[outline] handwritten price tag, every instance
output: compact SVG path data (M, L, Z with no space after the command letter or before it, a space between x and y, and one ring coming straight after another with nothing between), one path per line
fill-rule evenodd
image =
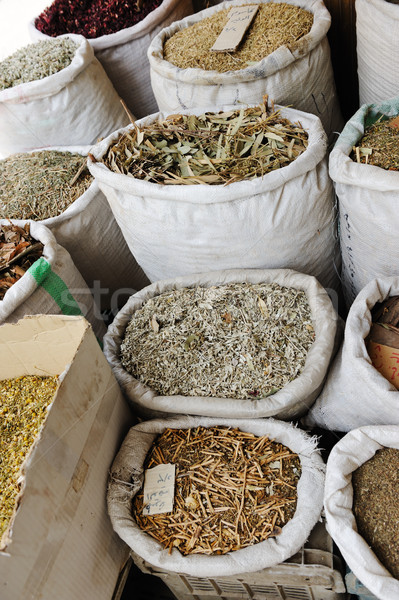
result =
M227 23L213 45L210 50L217 52L231 52L236 50L247 30L253 21L259 5L248 5L231 9L229 13L229 19Z
M369 341L367 345L368 352L374 367L389 381L399 390L399 349L390 347L370 341Z
M173 508L175 479L175 464L162 464L145 471L143 513L145 515L152 515L172 512Z

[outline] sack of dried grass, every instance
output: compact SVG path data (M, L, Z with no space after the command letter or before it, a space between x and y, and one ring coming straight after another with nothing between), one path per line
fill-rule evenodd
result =
M173 419L163 419L151 421L134 426L128 434L111 468L108 493L108 509L114 529L133 551L153 565L169 570L199 577L208 577L216 575L232 575L260 570L280 563L297 552L305 542L310 532L320 517L324 482L324 465L314 439L292 425L271 419L246 421L229 419L196 418L180 416ZM289 448L299 456L301 468L301 475L297 488L297 505L295 515L281 530L277 537L222 555L195 554L183 556L176 547L169 551L143 531L139 527L132 514L132 501L142 485L143 480L144 460L156 436L169 428L194 428L199 427L230 427L259 436L267 436Z
M72 259L95 297L96 303L101 310L121 308L131 294L150 283L129 250L107 200L85 166L90 146L66 146L48 148L9 156L0 163L0 200L0 218L32 219L48 227L62 246L71 254Z
M214 68L215 54L209 51L223 25L209 23L209 29L188 35L188 39L177 44L174 53L179 60L180 67L165 58L165 45L175 33L180 35L191 26L197 27L205 19L214 19L222 11L247 4L253 4L253 0L232 0L204 10L175 23L164 29L152 40L148 53L150 63L152 88L160 110L166 112L176 112L184 109L231 104L253 103L261 100L265 92L279 104L288 105L305 112L313 113L319 117L328 136L342 128L342 119L336 92L327 33L330 26L331 17L321 0L313 0L305 3L299 0L290 0L281 4L266 0L259 2L260 6L276 4L282 14L266 16L259 28L261 51L255 46L251 55L243 61L237 61L236 53L222 54L229 61L226 72L220 72ZM297 40L296 36L301 35L301 31L291 34L298 17L290 14L286 19L283 12L293 8L307 10L313 20L310 31ZM180 61L188 60L202 45L206 46L204 53L206 57L213 54L212 61L208 66L201 55L186 67L184 61L180 66ZM275 49L269 40L279 36L285 24L287 20L287 39L282 38L280 46ZM266 35L262 35L270 21L274 26ZM270 46L270 50L262 48L265 39ZM246 36L247 41L251 35L251 27ZM185 44L192 44L193 48L185 48ZM272 50L270 54L258 54ZM306 22L303 31L308 31Z
M222 271L158 282L142 290L130 298L124 308L117 314L104 339L104 352L115 375L134 411L146 418L179 414L190 414L206 416L245 418L276 416L283 419L297 418L308 410L321 390L334 350L334 342L337 329L337 317L327 293L313 277L287 270L251 270ZM156 384L144 384L125 369L121 361L121 345L130 321L145 303L162 295L186 288L205 288L211 291L218 287L236 283L249 285L248 296L255 294L255 310L253 319L249 319L250 304L246 313L245 301L231 298L222 310L216 298L200 301L200 305L212 310L216 320L213 333L204 332L205 340L201 338L201 320L198 325L198 332L192 327L183 341L176 339L176 345L182 345L183 358L169 356L170 364L175 365L163 379L168 378L178 386L194 372L192 386L185 394L174 389L173 393L159 393L154 389ZM288 363L301 362L301 368L277 389L261 388L258 379L250 383L259 368L266 387L270 384L270 373L274 378L274 371L288 374L287 365L274 365L272 359L262 355L265 349L259 341L259 336L266 335L268 318L272 323L270 337L280 341L284 338L283 331L286 326L302 339L300 346L309 333L311 342L300 359L287 349L278 351L276 355L289 356ZM303 291L306 295L288 302L277 291L275 297L277 311L267 308L268 296L258 298L251 287L260 284L275 284L296 291ZM260 350L254 350L250 340L237 351L234 333L247 324L247 330L253 331L254 343ZM177 335L182 312L172 305L171 312L170 336ZM155 312L147 327L149 333L161 331L158 338L162 343L162 317ZM235 346L234 357L225 364L220 364L219 356L227 355L230 346ZM232 332L231 340L220 342L226 329ZM154 364L158 359L155 352L147 359ZM215 352L218 358L208 359L209 352ZM158 360L168 362L168 352ZM191 367L182 365L182 361L191 360ZM256 354L265 359L260 366ZM237 332L238 342L246 336ZM290 321L299 315L299 324ZM238 315L232 307L238 302ZM195 322L196 311L193 307L191 311ZM202 324L208 317L201 314ZM242 390L237 390L242 378ZM303 317L305 306L308 317ZM197 392L203 383L205 387Z

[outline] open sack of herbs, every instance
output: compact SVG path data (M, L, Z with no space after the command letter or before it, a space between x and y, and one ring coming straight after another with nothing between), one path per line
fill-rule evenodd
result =
M294 0L290 3L267 1L261 2L232 0L208 8L171 24L152 38L148 53L151 70L151 83L160 110L170 112L185 108L224 104L228 98L234 98L234 104L259 102L265 91L279 103L318 115L328 135L342 126L331 64L329 48L326 36L332 19L323 2L316 0L304 4Z
M314 278L287 270L232 270L182 278L154 284L134 295L116 316L104 340L104 352L116 376L136 410L149 414L193 414L219 416L233 415L242 418L277 415L287 418L303 414L314 401L321 388L333 351L337 324L335 311L326 292Z
M0 151L6 155L15 152L25 151L40 147L81 145L94 143L97 139L126 124L127 120L118 96L88 42L81 36L72 35L54 39L42 40L21 48L0 62ZM47 119L42 119L45 112Z
M146 55L150 39L166 25L191 13L193 9L191 0L138 0L134 2L99 0L55 0L28 25L32 39L43 39L72 33L84 36L90 43L118 93L137 117L141 117L156 111L157 105L151 89L149 67Z
M390 425L360 427L351 431L333 448L327 464L325 506L328 528L349 567L365 587L378 598L386 600L395 600L399 594L399 556L398 552L399 518L398 494L399 490L399 426Z
M0 444L1 450L0 473L0 551L5 550L12 538L12 526L24 488L24 476L52 403L58 386L58 377L38 376L25 375L17 378L0 381Z
M265 96L261 105L239 108L230 106L193 110L171 115L155 114L113 134L92 147L88 160L89 169L107 198L130 249L151 281L220 269L288 267L316 276L325 287L334 287L336 276L333 261L335 243L333 189L327 172L326 151L326 137L319 119L313 115L269 105ZM287 246L287 235L292 242Z
M397 211L399 180L399 96L377 104L363 105L347 123L330 155L329 162L329 172L334 183L338 199L342 262L342 283L348 309L360 291L374 278L395 276L399 274L398 264L399 256L396 234L396 230L399 224Z
M314 439L292 425L271 419L245 422L228 419L181 417L150 421L131 428L111 468L108 496L108 509L114 528L135 553L154 565L162 564L164 568L200 576L225 575L259 570L282 562L300 549L320 515L324 478L324 466Z
M105 197L87 169L87 154L89 147L55 148L15 154L0 161L0 218L21 219L30 219L41 222L53 232L58 242L71 254L76 266L89 286L93 287L95 281L100 281L103 292L100 301L102 308L109 308L113 294L123 287L137 290L150 283L130 252Z

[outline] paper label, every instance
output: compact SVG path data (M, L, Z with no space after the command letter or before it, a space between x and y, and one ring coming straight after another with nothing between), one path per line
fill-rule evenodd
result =
M144 515L152 515L171 512L173 511L174 492L175 480L175 464L162 464L145 471L144 491L143 512Z
M229 19L227 23L211 48L211 51L222 52L235 51L243 38L243 37L253 20L258 9L258 5L249 5L231 9L229 15Z
M390 347L370 341L369 341L367 345L368 352L374 367L389 381L399 390L399 349Z

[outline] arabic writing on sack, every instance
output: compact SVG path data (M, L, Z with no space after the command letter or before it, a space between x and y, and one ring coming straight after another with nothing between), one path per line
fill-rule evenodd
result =
M151 515L172 512L173 508L175 477L175 464L162 464L150 469L145 470L144 493L144 500L143 515Z

